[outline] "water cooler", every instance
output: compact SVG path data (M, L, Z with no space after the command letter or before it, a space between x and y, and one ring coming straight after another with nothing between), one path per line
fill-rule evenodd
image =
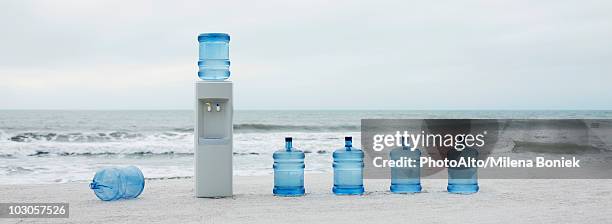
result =
M229 35L220 33L205 33L198 37L200 44L199 76L201 80L195 81L195 127L194 131L195 155L195 197L223 197L232 196L233 189L232 185L233 123L233 83L227 79L229 75L229 66L228 49Z

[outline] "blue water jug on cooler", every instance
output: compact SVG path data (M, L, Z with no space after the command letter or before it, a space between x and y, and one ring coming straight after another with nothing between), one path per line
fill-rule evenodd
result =
M447 189L449 193L466 194L470 194L478 192L479 189L477 175L477 167L448 167L448 184ZM466 148L461 151L454 150L450 150L448 156L450 161L451 159L458 160L463 158L467 161L471 160L472 158L477 159L478 157L478 150L471 148Z
M109 201L121 199L129 199L138 197L142 192L144 188L144 177L140 169L134 166L127 166L129 167L115 168L116 167L102 169L96 172L90 187L98 198L104 201Z
M199 46L199 59L198 64L199 68L198 75L202 80L217 81L228 79L230 75L229 66L230 66L229 55L229 44L230 38L228 34L222 33L203 33L198 36Z
M391 182L390 191L394 193L419 193L422 189L420 181L420 161L421 153L419 149L412 150L410 146L405 142L406 138L401 138L402 146L394 149L390 151L390 159L393 160L398 161L402 160L406 161L409 159L416 162L412 162L413 167L409 167L407 163L402 167L391 167Z
M334 194L341 195L358 195L364 193L363 180L363 169L364 165L363 160L364 154L362 150L352 147L352 137L345 137L345 147L334 151L333 154L334 184L332 190Z
M285 148L277 151L273 153L274 165L273 163L274 175L274 183L273 194L279 196L301 196L305 194L304 181L304 170L305 166L304 161L305 156L304 152L293 148L292 143L292 138L288 136L285 140Z

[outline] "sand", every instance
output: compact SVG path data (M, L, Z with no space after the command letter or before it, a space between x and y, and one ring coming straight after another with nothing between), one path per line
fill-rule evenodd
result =
M330 193L332 178L330 174L306 174L307 195L303 197L287 198L271 196L273 176L235 177L235 196L231 198L211 199L194 198L193 179L147 180L144 193L138 199L108 202L99 201L85 183L33 185L0 185L0 202L70 202L70 218L60 219L0 219L1 223L206 223L477 223L609 223L612 218L612 180L480 180L481 192L471 195L458 195L446 193L446 180L423 180L424 193L409 195L396 195L388 192L388 180L365 180L367 195L359 196L335 196Z

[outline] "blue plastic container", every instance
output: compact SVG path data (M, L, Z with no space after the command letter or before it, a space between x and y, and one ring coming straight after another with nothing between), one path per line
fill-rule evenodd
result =
M127 166L129 167L115 168L116 167L102 169L96 172L90 187L98 198L104 201L109 201L121 199L129 199L138 197L143 192L145 181L142 172L136 166Z
M363 180L363 169L364 165L363 160L364 154L362 150L352 147L352 137L345 137L345 147L334 151L333 154L334 184L332 190L334 194L341 195L359 195L364 193Z
M420 168L419 164L421 153L419 149L412 150L410 146L405 144L403 137L402 139L402 146L394 149L390 151L390 159L397 161L402 160L406 161L409 159L416 161L412 163L413 167L409 167L407 163L402 167L391 167L391 182L390 191L394 193L416 193L421 192L422 188L420 181Z
M305 156L304 152L293 148L292 143L292 138L288 136L285 140L285 148L274 152L273 156L274 162L273 166L274 172L274 183L273 194L279 196L301 196L305 194L304 181L304 170L305 166L304 161Z
M222 33L203 33L198 36L199 46L199 59L198 64L199 68L198 75L202 80L214 81L215 80L219 81L228 79L230 75L229 66L230 66L229 53L229 44L230 38L228 34Z
M447 189L449 193L464 194L472 194L478 192L479 188L477 176L477 167L455 167L457 168L450 167L448 170L448 184ZM472 158L477 159L478 157L478 150L471 148L465 148L464 150L460 151L451 150L449 153L449 159L453 159L458 160L462 157L467 160Z

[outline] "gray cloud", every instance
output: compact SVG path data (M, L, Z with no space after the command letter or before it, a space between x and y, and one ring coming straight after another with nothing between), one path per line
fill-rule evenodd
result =
M0 25L2 32L0 47L0 109L38 108L43 109L190 109L192 105L192 83L196 78L197 44L196 37L199 32L227 32L231 34L232 79L236 82L237 108L248 109L612 109L612 93L606 83L612 83L612 13L612 3L605 1L482 1L363 1L265 1L210 2L196 1L5 1L0 3Z

